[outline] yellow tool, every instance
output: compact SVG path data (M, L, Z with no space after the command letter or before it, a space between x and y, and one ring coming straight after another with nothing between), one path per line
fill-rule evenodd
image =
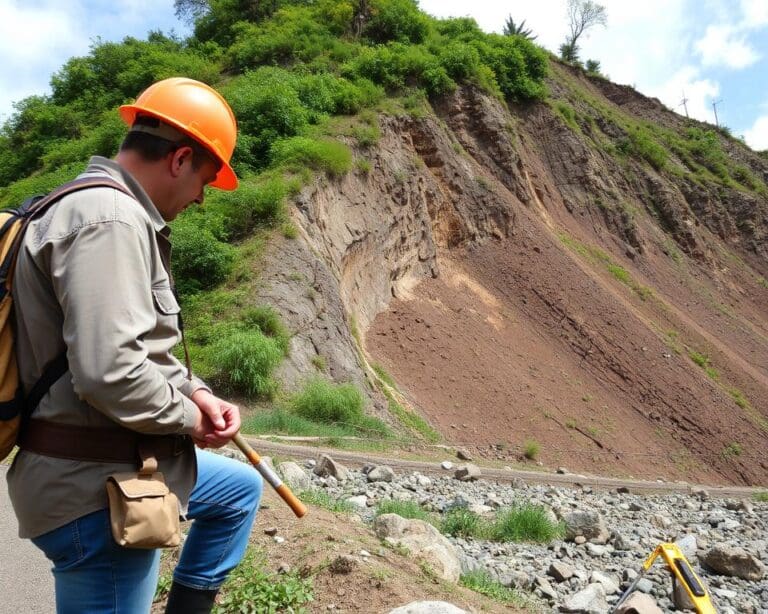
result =
M667 567L677 580L682 584L699 614L717 614L709 595L704 585L698 577L677 545L673 543L661 543L650 555L643 564L643 568L636 579L619 600L611 612L615 612L618 607L622 604L635 589L640 580L650 568L657 557L661 555L666 563Z

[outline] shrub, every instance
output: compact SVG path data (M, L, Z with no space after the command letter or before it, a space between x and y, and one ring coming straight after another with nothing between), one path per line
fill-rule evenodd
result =
M579 132L579 127L576 118L576 114L572 106L565 102L561 101L556 101L554 104L555 108L566 124L573 130Z
M480 65L480 57L478 52L473 46L461 42L453 41L441 47L438 56L441 65L446 71L449 77L460 82L469 80L475 77L478 73Z
M721 454L724 459L728 459L742 455L743 449L742 445L737 442L731 442L722 450Z
M250 397L271 397L278 388L271 375L282 360L284 353L277 341L264 335L259 329L249 331L236 331L222 337L204 350L207 361L214 369L212 379L231 392L240 393Z
M233 238L239 238L249 235L257 226L262 225L270 226L285 215L285 199L290 188L282 177L273 175L262 178L258 183L247 179L242 181L238 190L226 192L218 191L212 194L209 200L210 207L219 209L223 217L227 233Z
M515 101L540 100L546 96L546 90L543 81L547 73L548 60L545 51L526 39L516 36L506 36L490 34L473 42L480 55L481 61L493 70L497 84L504 95Z
M762 491L754 494L753 497L754 500L760 502L768 502L768 491Z
M639 126L636 126L630 130L628 136L621 139L617 145L617 149L624 154L631 155L644 159L650 163L655 169L660 170L666 166L669 152L656 142L647 130Z
M233 247L216 239L210 230L192 223L188 217L182 216L172 224L174 253L173 271L179 293L188 294L211 288L223 282L232 270L235 262L236 253Z
M244 419L242 428L243 432L273 434L278 433L295 436L330 437L344 438L354 434L354 430L344 427L321 425L298 416L294 413L278 407L272 410L259 412Z
M283 324L277 311L270 306L258 306L248 308L241 314L240 318L243 324L249 329L258 329L265 335L274 339L285 355L288 354L290 338L290 334Z
M523 504L512 508L500 511L496 518L489 527L488 533L491 540L500 542L515 541L525 541L548 542L562 534L562 528L557 524L552 522L548 517L543 507L530 504Z
M356 425L363 416L364 397L357 387L352 384L336 384L320 378L313 378L306 383L301 391L297 393L289 400L289 404L293 411L305 418L316 422L328 424Z
M397 41L405 43L422 43L426 37L429 29L429 19L419 10L416 0L370 0L370 16L364 28L364 35L374 42L381 43L392 41Z
M444 516L441 523L440 528L441 533L449 536L466 538L471 537L479 537L481 533L481 529L482 525L480 517L475 513L465 508L458 507L449 510Z
M298 169L306 167L327 172L331 177L340 177L350 170L352 162L352 156L349 148L335 140L317 140L306 137L297 136L292 138L281 140L274 143L271 150L271 156L273 164L286 167L290 169Z
M523 453L525 457L531 460L535 460L538 456L540 452L540 445L536 440L529 439L524 442L523 449Z

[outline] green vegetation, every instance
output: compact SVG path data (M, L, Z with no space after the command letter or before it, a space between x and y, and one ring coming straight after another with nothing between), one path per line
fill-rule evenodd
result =
M576 118L576 113L572 106L565 102L560 100L558 100L553 102L553 106L563 120L565 124L569 126L573 131L577 132L581 131Z
M301 578L299 573L294 571L283 574L265 572L266 559L264 554L250 547L240 564L231 572L221 591L221 596L214 608L213 612L219 614L231 612L256 612L273 613L287 611L295 612L300 611L302 606L313 600L312 578Z
M715 380L719 379L719 375L716 369L711 366L710 359L707 355L698 352L694 350L688 349L688 355L691 360L705 371L705 372L711 379Z
M640 299L645 301L653 296L653 290L648 287L638 283L632 277L629 272L619 265L613 262L610 256L600 248L583 243L575 239L564 233L559 233L559 240L570 249L584 258L596 264L600 264L617 280L628 287L637 294Z
M538 456L540 452L541 448L540 444L536 441L532 439L527 439L523 445L523 453L526 459L535 460Z
M459 582L461 585L503 604L524 607L530 604L530 597L516 590L504 586L498 581L493 579L486 570L475 570L462 575Z
M336 384L320 378L311 378L299 392L289 398L287 404L291 411L300 417L316 423L334 426L346 427L370 437L386 438L392 436L389 429L382 421L363 414L364 397L357 387L352 384Z
M758 492L753 495L753 499L756 501L760 502L764 502L768 503L768 491L761 491L763 492Z
M550 520L543 507L526 503L512 508L500 511L488 529L489 538L493 541L503 542L514 541L524 541L547 542L562 536L562 527Z
M482 522L480 517L475 513L463 507L457 507L449 510L443 517L440 526L441 533L449 536L465 538L481 536L482 530Z
M415 501L405 501L388 499L380 502L376 507L376 516L391 513L396 514L404 518L421 520L432 524L435 522L433 516L422 508Z
M335 499L329 495L326 491L319 489L312 489L299 492L296 496L305 504L317 506L335 513L352 513L355 509L353 505L343 500Z
M728 459L740 456L743 451L742 445L737 442L731 442L722 449L721 455L724 459Z

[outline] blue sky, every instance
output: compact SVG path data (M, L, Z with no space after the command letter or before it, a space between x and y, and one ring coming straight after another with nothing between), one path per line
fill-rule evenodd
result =
M768 0L602 0L608 15L607 27L592 29L581 40L581 57L600 60L602 71L615 82L632 85L647 95L656 97L669 107L683 115L682 97L685 92L690 116L714 123L712 102L717 100L717 119L757 150L768 149ZM69 57L86 54L93 39L119 40L126 36L144 37L153 28L185 34L189 28L174 17L173 0L0 0L0 121L12 113L12 102L32 94L47 94L50 77ZM420 0L421 8L435 16L473 16L485 31L500 31L508 14L517 22L523 19L538 37L536 42L555 52L567 33L566 0L473 0Z

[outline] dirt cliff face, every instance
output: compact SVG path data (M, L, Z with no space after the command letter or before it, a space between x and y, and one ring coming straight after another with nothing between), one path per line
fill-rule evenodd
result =
M375 412L385 417L385 405L370 383L368 363L380 364L397 382L406 399L450 442L472 447L479 453L504 460L518 457L526 440L537 442L543 464L606 474L757 484L768 482L768 317L768 240L766 236L768 162L735 140L672 113L633 90L556 65L552 73L550 102L512 109L473 88L460 89L422 117L380 115L381 140L355 154L370 161L370 170L319 183L299 196L293 214L301 233L298 241L283 241L266 267L264 294L280 309L296 333L284 376L290 381L311 369L312 357L321 354L333 379L357 381L369 394ZM709 139L706 169L683 146L702 135ZM649 126L665 139L665 160L642 139Z

